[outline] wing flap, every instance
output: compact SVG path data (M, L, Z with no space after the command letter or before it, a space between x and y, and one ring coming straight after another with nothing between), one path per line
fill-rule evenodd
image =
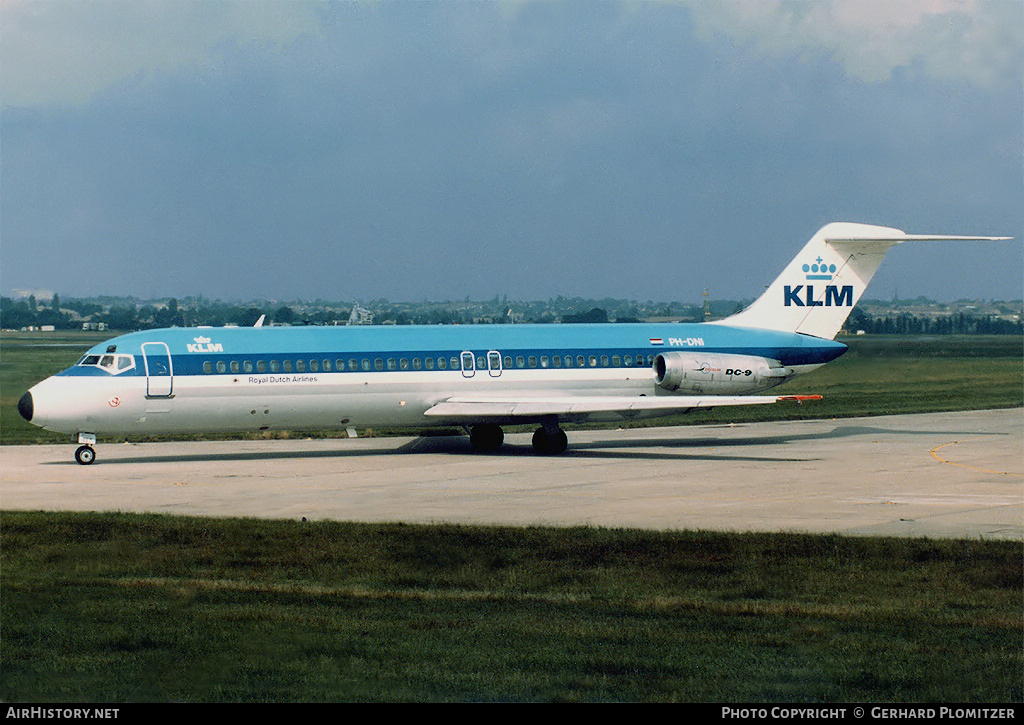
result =
M768 404L783 401L798 401L821 398L818 396L573 396L541 398L517 398L458 396L441 401L424 412L426 416L453 419L469 419L499 417L514 417L533 418L552 415L561 416L590 415L599 413L634 414L653 411L683 411L698 408Z

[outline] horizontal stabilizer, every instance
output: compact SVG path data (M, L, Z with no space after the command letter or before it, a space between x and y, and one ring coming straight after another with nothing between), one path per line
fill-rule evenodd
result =
M898 235L890 235L855 237L829 236L825 238L827 242L837 243L846 242L851 243L884 242L894 245L908 241L1004 241L1014 238L1007 236L974 236L952 235L921 235L902 234Z

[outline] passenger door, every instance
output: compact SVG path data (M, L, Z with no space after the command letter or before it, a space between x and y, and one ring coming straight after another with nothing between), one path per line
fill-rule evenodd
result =
M160 342L151 342L142 344L142 351L147 381L147 398L168 398L173 397L173 373L171 357L167 344Z
M502 357L500 352L492 350L488 352L487 356L488 370L491 377L499 377L502 372Z
M475 354L469 351L463 351L460 356L462 373L463 377L470 378L474 377L475 373Z

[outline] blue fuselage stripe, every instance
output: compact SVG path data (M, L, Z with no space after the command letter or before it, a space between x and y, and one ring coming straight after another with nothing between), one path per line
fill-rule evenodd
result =
M294 372L347 373L442 371L437 360L445 360L448 372L460 372L463 352L472 352L477 372L487 372L488 352L500 352L502 369L566 368L646 368L654 355L668 351L758 356L779 361L783 366L817 365L829 362L845 352L846 345L803 335L703 324L675 325L505 325L497 326L246 328L175 328L132 333L101 343L88 352L92 355L102 355L114 346L117 353L134 355L135 367L120 374L126 376L145 376L142 344L156 342L168 344L174 375L225 375L272 373L271 364L289 361ZM77 365L61 373L67 375L107 375L105 369ZM310 370L310 361L315 361L320 370ZM297 370L297 362L302 360L306 370ZM329 361L330 370L324 369L324 360ZM562 365L554 365L557 356Z

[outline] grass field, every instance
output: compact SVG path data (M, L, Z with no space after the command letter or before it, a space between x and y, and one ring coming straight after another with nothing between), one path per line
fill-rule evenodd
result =
M1019 406L1024 404L1024 350L1021 339L1011 336L864 336L842 339L851 349L837 360L811 374L778 388L777 392L822 394L825 399L801 405L791 404L719 409L646 421L643 425L674 425L811 418L827 418ZM40 380L76 362L89 346L107 339L108 333L3 333L0 337L0 444L68 441L68 436L46 432L24 421L16 411L17 401L26 389ZM346 435L339 431L297 432L295 434L340 437Z
M897 540L830 536L644 532L624 530L381 525L196 519L108 514L4 513L1 698L6 702L251 701L351 701L1020 702L1022 690L1021 555L1019 542Z

